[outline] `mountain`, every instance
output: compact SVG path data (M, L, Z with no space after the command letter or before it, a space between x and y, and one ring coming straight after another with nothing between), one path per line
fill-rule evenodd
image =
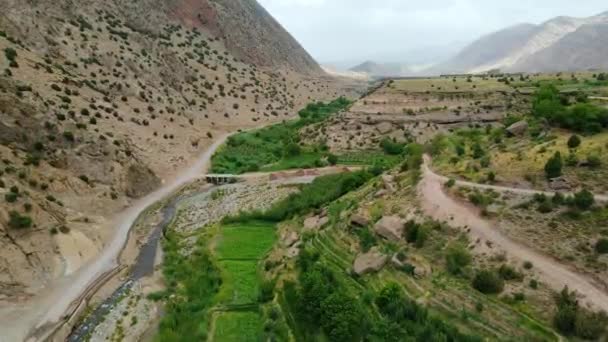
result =
M302 47L254 0L39 0L35 1L5 0L0 15L0 196L0 301L16 302L30 298L63 277L77 272L82 265L96 257L114 232L113 217L193 163L214 140L228 132L283 120L311 101L328 100L344 94L342 84L327 75Z
M557 17L539 25L527 24L522 24L489 34L477 40L466 47L454 57L428 70L429 73L477 73L495 69L511 72L528 72L582 70L605 67L606 63L604 56L605 47L603 35L604 27L608 22L608 12L587 18Z
M397 63L384 63L382 64L371 61L367 61L363 63L349 69L349 71L366 74L372 77L389 77L402 76L408 72L408 68L404 66Z

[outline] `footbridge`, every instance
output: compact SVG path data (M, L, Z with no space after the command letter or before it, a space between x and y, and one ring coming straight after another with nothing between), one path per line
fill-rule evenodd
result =
M232 184L238 182L238 181L241 177L231 174L209 174L205 175L205 180L209 183L217 185Z

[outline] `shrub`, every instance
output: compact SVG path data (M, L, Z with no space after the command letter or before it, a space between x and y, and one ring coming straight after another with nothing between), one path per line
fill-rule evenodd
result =
M585 310L581 310L578 314L576 318L574 327L575 335L583 339L588 340L597 340L601 338L604 333L606 333L608 324L608 316L603 312L598 313L590 312Z
M608 254L608 239L604 238L602 238L598 240L595 245L595 249L598 254Z
M575 327L578 308L578 303L575 292L570 292L567 286L555 297L555 300L558 308L553 320L554 325L562 334L569 335L573 334L575 331Z
M485 294L497 294L501 292L504 288L504 282L502 278L498 276L496 272L488 270L482 270L477 273L474 278L472 282L472 286L479 291Z
M574 149L580 146L581 142L581 140L579 136L577 135L572 135L569 139L567 143L567 144L569 148Z
M573 204L578 208L582 210L588 210L594 205L595 201L594 195L590 192L588 190L584 189L574 195Z
M11 203L13 203L17 201L18 197L18 193L16 193L11 191L5 194L5 198L6 202Z
M24 216L15 211L10 211L9 214L10 218L8 224L10 228L17 229L23 229L28 228L32 226L32 219L28 216Z
M17 56L17 51L12 48L8 47L4 49L4 52L6 57L10 62L14 62Z
M330 165L336 165L338 161L338 157L337 156L333 154L329 154L327 157L327 160Z
M445 184L446 187L448 188L452 188L456 183L457 182L453 179L449 179Z
M75 140L75 138L73 133L69 131L66 131L62 133L64 137L67 141L74 142Z
M381 141L380 145L383 150L386 154L393 155L399 155L403 153L405 148L403 144L398 143L388 138L386 138Z
M602 162L600 157L596 154L590 154L587 158L587 165L591 168L597 168L601 166Z
M558 152L556 152L553 157L548 160L545 166L545 171L546 175L549 179L558 177L562 175L562 170L563 164L561 154Z
M458 244L449 247L445 257L446 261L446 265L449 272L455 275L461 274L463 268L467 266L471 263L472 258L469 252L464 246Z
M523 275L510 266L505 264L504 264L499 268L498 272L502 279L507 280L505 281L514 280L521 280L523 277Z

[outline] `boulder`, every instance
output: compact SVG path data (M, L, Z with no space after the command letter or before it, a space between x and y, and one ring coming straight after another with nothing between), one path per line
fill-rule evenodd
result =
M377 131L381 134L386 134L392 131L393 129L393 125L389 122L382 122L376 125L376 127Z
M305 218L304 224L304 228L308 230L316 230L322 227L329 222L329 218L327 217L313 216L306 219Z
M382 269L388 260L388 256L387 256L375 249L371 249L368 253L358 255L354 262L353 269L356 274L360 275L373 272L376 272Z
M297 232L293 231L288 231L290 232L284 232L281 237L281 240L284 246L289 247L293 245L299 240L299 236Z
M374 231L379 235L389 240L394 241L398 241L401 239L404 227L403 222L400 217L396 216L385 216L376 223L374 227Z
M382 179L384 188L389 192L394 192L396 189L394 183L394 177L391 175L385 175L387 174L381 176Z
M556 191L569 191L573 189L564 177L556 177L558 178L553 178L549 180L549 186L551 190Z
M508 133L514 136L520 136L524 134L527 130L529 126L529 125L526 120L522 120L511 125L507 128L506 129Z
M358 214L355 214L351 216L350 221L351 225L362 227L365 227L369 225L369 220L363 216Z
M316 229L319 220L319 216L311 216L313 217L306 218L304 221L304 228L307 229Z

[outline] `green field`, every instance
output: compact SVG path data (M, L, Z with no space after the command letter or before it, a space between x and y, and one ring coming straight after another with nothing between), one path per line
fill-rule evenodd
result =
M241 133L230 137L226 143L212 158L212 173L227 173L238 174L263 170L270 171L293 168L309 168L317 166L323 166L324 162L322 159L328 154L327 149L323 146L304 146L300 140L300 129L312 124L320 122L349 106L351 102L344 98L339 98L329 103L312 103L299 112L299 120L287 121L260 129Z
M218 263L221 270L222 285L217 298L220 303L235 305L242 305L254 303L258 298L259 284L257 268L257 261L222 261Z
M230 342L256 342L260 340L261 320L257 312L225 312L218 315L215 319L215 327L213 341Z
M234 225L222 227L221 234L216 249L217 256L221 260L259 260L266 254L276 241L276 237L273 226L265 223L250 223L246 224Z

